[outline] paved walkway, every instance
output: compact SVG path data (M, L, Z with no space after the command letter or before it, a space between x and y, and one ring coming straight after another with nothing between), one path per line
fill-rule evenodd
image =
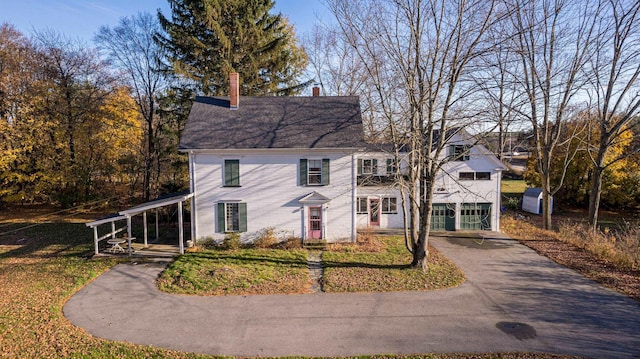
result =
M310 250L308 256L308 261L309 275L311 284L310 288L311 292L316 293L322 292L322 285L321 283L323 275L322 258L322 251L316 250Z
M604 288L574 272L556 264L514 241L501 239L448 238L433 238L432 244L461 267L469 279L458 288L427 292L339 294L321 293L302 295L203 297L165 294L157 290L154 280L163 269L163 265L153 264L134 265L122 264L105 273L74 295L64 307L64 313L70 321L98 337L193 352L221 355L256 356L281 356L290 355L325 356L391 353L400 354L442 352L494 352L517 351L562 353L597 358L640 358L640 304L622 295Z

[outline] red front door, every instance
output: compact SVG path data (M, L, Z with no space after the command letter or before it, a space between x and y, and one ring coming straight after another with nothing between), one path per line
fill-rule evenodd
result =
M308 239L322 239L322 207L309 207L309 222Z
M380 200L378 199L370 199L369 202L369 225L372 226L379 226L380 224Z

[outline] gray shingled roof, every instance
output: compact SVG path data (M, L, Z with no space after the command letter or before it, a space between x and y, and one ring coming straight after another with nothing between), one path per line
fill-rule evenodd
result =
M193 105L178 147L182 150L199 149L248 149L271 148L365 148L364 135L359 100L356 96L334 97L282 97L266 96L264 97L240 97L238 110L230 110L228 97L197 97Z

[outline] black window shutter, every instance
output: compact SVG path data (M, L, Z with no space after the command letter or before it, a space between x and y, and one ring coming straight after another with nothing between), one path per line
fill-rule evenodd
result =
M239 214L239 232L247 232L247 204L245 203L240 203L238 204Z
M322 162L322 185L326 185L330 184L330 160L328 159L323 159Z
M225 231L225 203L221 202L217 203L217 233L224 233Z
M306 186L307 184L307 159L300 159L299 174L299 185L302 186Z
M363 160L361 159L357 159L357 175L361 175L362 173L363 164Z

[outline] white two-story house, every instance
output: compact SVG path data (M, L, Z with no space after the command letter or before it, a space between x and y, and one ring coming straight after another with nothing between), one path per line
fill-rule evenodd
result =
M230 232L239 232L243 240L250 241L266 228L307 240L356 241L357 229L366 227L403 228L400 194L387 174L393 172L393 161L388 153L365 142L358 97L273 97L242 97L238 95L238 79L232 73L230 97L197 97L193 105L180 142L180 150L189 154L190 185L193 196L191 219L193 239L210 237L218 241ZM449 162L439 188L434 207L434 230L482 229L499 230L499 196L501 163L480 145L470 149L466 158Z
M499 230L501 173L506 168L492 153L461 129L453 129L447 141L447 147L440 159L442 166L436 181L435 192L433 196L433 205L431 231L478 230ZM396 170L392 147L381 145L368 145L367 151L358 155L357 166L357 227L404 228L404 215L401 205L401 193L394 177ZM399 155L400 173L406 161L406 154L400 151Z

